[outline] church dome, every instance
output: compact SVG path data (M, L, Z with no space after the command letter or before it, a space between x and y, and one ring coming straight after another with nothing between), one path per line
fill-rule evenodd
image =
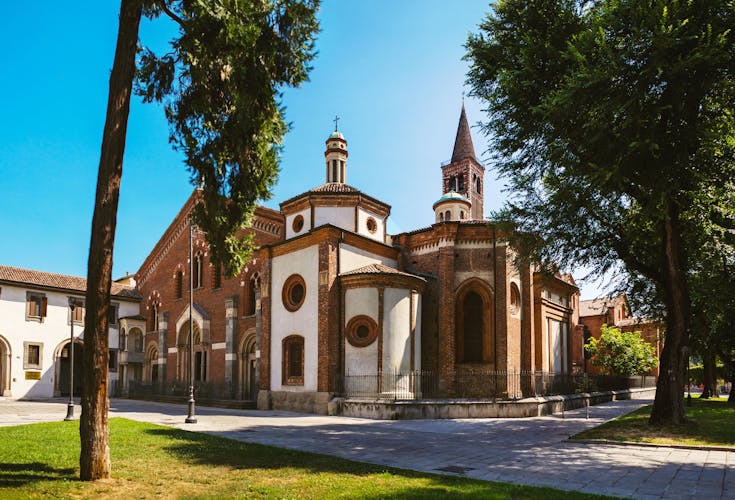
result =
M334 130L329 137L329 139L338 139L345 140L343 134L337 130Z
M442 197L433 204L433 208L435 208L439 205L448 202L458 202L462 203L463 202L470 205L470 201L464 196L458 193L453 191L448 191L450 192L445 193Z

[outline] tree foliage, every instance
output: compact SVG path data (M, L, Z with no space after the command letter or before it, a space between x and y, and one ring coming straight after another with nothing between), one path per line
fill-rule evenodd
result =
M616 267L621 260L627 273L650 288L664 305L667 336L661 362L662 371L651 419L652 423L679 423L685 419L680 395L689 340L691 298L687 284L691 261L700 249L685 245L685 238L697 229L688 211L695 204L712 217L714 207L727 203L713 188L731 183L735 166L735 86L732 79L735 66L735 12L731 1L621 0L508 0L497 3L467 44L472 92L486 104L489 120L482 125L490 140L494 166L508 182L511 200L496 217L516 230L519 247L542 263L557 262L565 266L584 266L603 272Z
M237 273L248 256L252 239L240 239L238 234L252 216L256 200L267 198L278 171L279 144L286 129L279 100L282 87L296 85L305 80L314 54L314 40L318 27L315 13L319 0L121 0L118 40L110 79L107 113L103 135L89 253L86 301L82 414L80 420L80 477L84 480L102 479L110 476L108 409L108 324L115 229L129 108L138 51L139 64L136 90L145 102L164 101L171 143L184 153L194 183L201 189L203 202L197 206L196 220L206 230L213 260L224 264L229 274ZM139 25L142 13L153 19L164 14L179 25L179 34L171 43L171 52L161 56L137 45Z
M658 365L656 348L644 340L640 331L624 332L617 328L602 324L600 339L590 337L584 347L591 357L592 364L599 367L608 374L632 376L646 373Z
M213 261L224 264L228 275L238 274L252 250L252 238L242 237L241 231L251 220L256 203L270 197L270 190L276 179L281 140L287 129L279 99L283 86L297 86L306 79L314 53L314 35L319 28L315 13L319 0L223 0L218 2L200 1L171 1L153 3L147 12L151 18L165 13L179 25L179 36L171 42L171 52L159 55L141 45L136 90L145 102L163 101L170 126L170 142L183 153L194 184L201 188L204 202L197 205L196 222L206 233Z

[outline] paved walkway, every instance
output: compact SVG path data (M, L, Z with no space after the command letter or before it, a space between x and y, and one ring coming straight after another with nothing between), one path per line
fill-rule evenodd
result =
M648 401L621 401L590 407L590 419L586 419L584 409L553 416L523 419L489 419L378 421L365 419L308 415L288 412L197 408L198 424L185 424L186 407L182 405L116 399L111 401L111 415L118 416L246 441L332 455L355 460L428 472L457 473L479 479L545 486L586 492L645 499L670 499L681 498L714 499L735 498L735 452L574 443L566 440L568 436L635 409ZM34 402L0 401L0 425L15 425L33 422L61 420L66 414L66 404L58 402Z

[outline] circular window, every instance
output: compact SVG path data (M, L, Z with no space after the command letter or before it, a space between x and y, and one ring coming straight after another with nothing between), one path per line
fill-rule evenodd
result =
M306 293L306 288L304 280L300 275L294 274L289 277L284 284L282 292L282 300L285 308L289 311L294 312L300 308L304 301Z
M367 228L370 233L375 233L377 230L377 224L376 220L372 217L369 217L366 222Z
M297 215L293 220L292 224L292 228L294 232L298 233L299 232L303 229L304 223L304 219L302 215Z
M360 315L352 318L347 325L345 335L350 345L359 348L368 346L374 342L377 338L377 324L373 319L365 315Z

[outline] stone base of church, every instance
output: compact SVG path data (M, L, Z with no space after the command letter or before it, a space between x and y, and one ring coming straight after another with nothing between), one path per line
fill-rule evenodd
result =
M656 387L646 388L599 392L587 394L562 395L502 401L482 400L429 400L407 401L351 399L335 399L332 405L337 407L333 414L345 416L386 420L409 419L509 418L533 417L561 413L570 410L616 400L639 399L654 399Z
M330 392L303 392L281 391L265 391L261 390L258 394L258 409L265 410L279 410L327 415L329 404L333 396Z

